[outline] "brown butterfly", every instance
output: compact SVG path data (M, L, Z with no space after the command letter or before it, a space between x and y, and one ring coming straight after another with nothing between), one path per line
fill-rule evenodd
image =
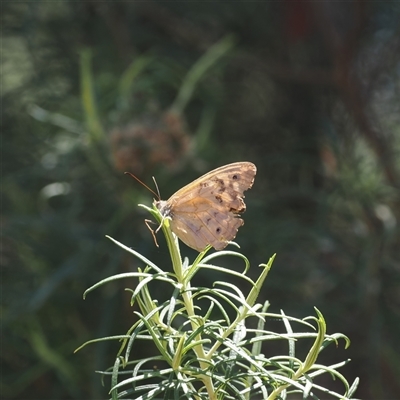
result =
M179 190L166 201L159 200L154 203L164 218L170 218L171 230L188 246L198 251L203 251L209 244L217 250L221 250L227 246L228 242L235 238L239 227L245 222L238 215L246 210L243 193L252 187L256 173L256 166L250 162L236 162L218 168L207 173Z

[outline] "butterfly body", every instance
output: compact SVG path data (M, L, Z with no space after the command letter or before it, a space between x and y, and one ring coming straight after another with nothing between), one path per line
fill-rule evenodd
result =
M154 203L164 218L170 218L171 230L188 246L199 251L204 250L206 246L210 244L217 250L223 249L236 235L238 229L244 222L239 216L246 208L243 198L243 192L251 188L257 171L255 165L249 162L238 162L223 166L207 173L179 190L166 201L161 200Z

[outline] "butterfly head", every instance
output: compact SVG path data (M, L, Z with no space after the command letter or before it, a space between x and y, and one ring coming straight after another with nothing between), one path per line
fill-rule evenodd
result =
M171 215L171 207L168 201L160 200L156 201L154 201L154 204L164 218L172 216Z

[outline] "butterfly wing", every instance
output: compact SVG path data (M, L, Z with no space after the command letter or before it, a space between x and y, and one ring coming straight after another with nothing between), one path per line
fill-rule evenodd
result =
M232 213L221 207L214 204L208 204L206 209L201 210L198 203L193 205L187 203L182 205L183 210L175 214L171 221L171 229L186 245L199 251L204 250L206 246L210 244L217 250L225 248L229 241L233 239L236 235L239 227L244 223L242 219L236 216ZM189 210L194 209L196 210L193 212Z
M188 246L200 251L210 244L217 250L221 250L235 237L239 227L243 225L243 221L238 215L245 211L246 207L243 198L244 191L252 187L256 171L255 165L249 162L237 162L216 169L206 174L179 190L166 202L161 201L155 203L163 215L171 217L171 230Z

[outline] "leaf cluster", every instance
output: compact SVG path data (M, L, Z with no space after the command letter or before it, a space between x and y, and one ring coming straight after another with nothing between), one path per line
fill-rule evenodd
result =
M113 400L124 398L145 399L248 399L260 396L265 399L285 399L300 393L305 398L319 398L319 393L336 398L351 399L359 380L350 385L338 369L346 364L349 360L328 366L316 363L319 353L330 344L337 344L338 339L344 339L347 347L350 343L347 337L339 333L328 335L324 318L319 310L315 308L317 316L299 319L280 314L268 312L269 302L257 303L258 296L276 255L270 258L267 264L261 264L262 271L255 282L246 275L251 264L244 255L235 251L221 251L209 254L210 246L199 254L191 265L186 257L182 263L177 237L170 231L169 220L162 218L157 209L143 206L159 221L166 237L174 272L167 272L136 251L109 237L116 244L142 261L146 267L135 272L120 274L104 279L88 289L85 294L105 284L120 279L135 278L139 281L134 289L128 289L131 293L131 306L137 305L138 311L133 311L137 319L125 335L121 335L92 340L82 345L107 340L120 340L121 344L113 366L100 374L111 377L111 396ZM191 282L199 270L213 270L228 276L226 281L215 281L212 287L193 286ZM315 378L327 373L341 381L345 389L345 394L338 394L318 384ZM214 264L218 257L237 257L243 260L245 267L242 273ZM287 353L270 355L262 352L269 342L277 340L287 342ZM155 355L139 359L131 359L131 351L136 346L149 346L150 342L155 348ZM169 288L170 297L160 304L151 288L152 282L160 282ZM228 281L235 275L252 286L246 296L239 287ZM303 345L304 339L312 339L312 343L304 360L296 355L296 348ZM286 332L280 333L267 328L268 320L281 320ZM300 325L300 331L294 331L292 325Z

